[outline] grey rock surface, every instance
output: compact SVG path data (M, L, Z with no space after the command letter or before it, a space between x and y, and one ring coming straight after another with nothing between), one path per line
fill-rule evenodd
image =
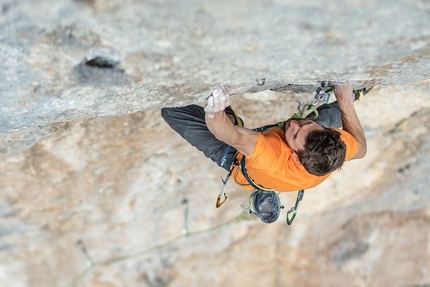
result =
M384 85L417 82L429 78L430 4L425 1L333 1L326 3L319 1L188 1L184 3L176 1L89 1L68 0L8 1L2 0L0 23L0 72L1 138L6 144L1 149L3 153L23 150L33 145L38 139L55 130L55 124L85 118L107 115L119 115L171 105L180 105L204 99L216 84L229 83L235 93L255 92L270 89L288 88L289 84L315 86L322 80L353 82L357 87L369 82Z
M430 286L429 216L430 116L430 2L422 0L288 1L266 0L261 1L83 0L36 1L0 0L0 286L16 287L41 286L346 286ZM326 80L334 82L351 82L356 88L373 82L377 87L355 106L368 140L368 154L364 159L350 162L318 187L307 191L294 224L288 228L282 219L271 225L260 225L242 218L240 205L247 202L249 194L231 183L227 187L228 201L220 210L214 207L224 173L167 127L158 113L161 107L203 102L214 86L225 82L233 88L232 104L249 128L282 120L296 112L298 101L310 102L319 83ZM294 204L296 193L283 193L280 198L287 208Z

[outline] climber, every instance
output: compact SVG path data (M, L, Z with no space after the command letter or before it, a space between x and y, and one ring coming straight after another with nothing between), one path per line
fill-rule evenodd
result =
M270 223L275 221L279 215L279 201L273 191L290 192L315 187L343 165L344 161L362 158L367 152L365 136L354 107L354 102L368 92L371 88L354 91L351 85L335 85L334 92L337 101L316 108L317 116L314 120L291 118L283 122L254 129L244 128L242 119L236 115L230 106L230 97L229 90L224 84L213 90L204 108L196 105L173 108L163 108L161 114L167 123L186 140L223 168L229 171L227 178L223 180L224 186L232 173L237 184L248 190L256 190L251 197L250 202L258 200L257 207L260 212L249 211L258 215L263 222ZM268 205L268 213L261 212ZM261 214L267 214L266 218Z

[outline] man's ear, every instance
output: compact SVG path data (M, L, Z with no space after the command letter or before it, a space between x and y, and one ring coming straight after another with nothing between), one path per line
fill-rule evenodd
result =
M300 166L301 164L301 162L300 162L298 154L294 151L293 152L293 156L296 161Z

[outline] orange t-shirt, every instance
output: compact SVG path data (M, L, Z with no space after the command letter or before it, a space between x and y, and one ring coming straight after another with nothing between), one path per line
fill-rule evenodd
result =
M292 151L285 141L283 129L275 127L258 134L258 138L254 152L250 155L246 157L246 170L251 179L257 184L266 188L284 192L295 191L315 187L331 175L331 173L323 176L318 176L308 173L303 166L298 164L294 158ZM350 160L355 154L358 148L358 144L354 137L346 131L333 128L341 133L341 138L346 146L346 156L345 160ZM254 189L248 182L236 165L233 170L233 174L235 181L245 189L250 190ZM240 152L236 158L237 163L243 156Z

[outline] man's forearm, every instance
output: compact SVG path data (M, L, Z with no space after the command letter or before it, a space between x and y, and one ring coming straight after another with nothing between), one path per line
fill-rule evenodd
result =
M367 145L365 135L359 120L357 114L353 105L349 104L345 104L339 103L340 108L342 116L342 121L343 129L351 134L357 141L359 146L357 152L352 159L357 159L362 158L366 155L367 151Z
M356 153L351 159L356 159L364 157L366 155L367 151L366 139L354 107L355 96L352 85L348 84L346 85L336 85L334 92L336 98L341 112L343 129L351 134L355 138L358 143L358 149Z
M211 132L217 139L226 143L230 145L234 142L234 138L238 136L237 133L238 133L230 119L227 116L225 112L218 112L212 119L206 113L205 120L208 128Z
M235 126L227 116L225 112L219 112L212 118L206 114L205 118L206 124L208 128L215 137L219 140L237 149L237 150L245 155L250 155L254 151L256 142L258 137L256 132L248 129Z

